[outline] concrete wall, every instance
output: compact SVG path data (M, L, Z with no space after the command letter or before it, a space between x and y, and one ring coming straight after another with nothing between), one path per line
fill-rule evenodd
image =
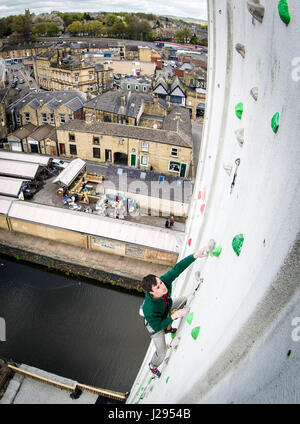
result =
M223 248L220 256L197 260L175 283L174 296L192 293L201 274L202 282L190 306L194 315L191 325L183 318L173 343L174 348L168 351L169 360L160 367L162 378L149 381L148 365L155 348L151 344L130 393L127 403L299 403L300 318L299 259L299 218L300 204L299 181L299 136L300 96L298 44L300 33L300 2L288 1L291 19L288 26L281 20L278 11L278 2L261 2L265 8L262 23L252 17L247 8L247 2L238 0L213 0L209 2L209 48L207 104L195 188L187 222L185 243L180 254L181 259L213 239ZM233 238L239 234L244 234L244 242L239 257L232 248ZM271 120L275 112L279 112L279 129L275 134L271 127ZM243 101L243 113L240 120L235 113L235 106ZM245 46L245 58L236 49L237 43ZM192 336L192 330L199 327L200 331L196 340ZM244 142L240 144L237 135L244 131ZM252 96L254 86L259 97ZM238 157L240 164L234 177Z
M10 218L0 214L0 228L29 235L59 242L74 246L98 251L120 256L124 256L158 264L172 266L176 264L178 256L176 253L166 252L166 251L154 249L117 240L85 234L78 232L66 230L13 218Z
M80 247L86 247L86 236L83 234L72 232L67 230L63 230L52 227L37 224L28 222L21 220L10 218L9 219L12 231L20 232L24 234L28 234L48 239L53 240Z

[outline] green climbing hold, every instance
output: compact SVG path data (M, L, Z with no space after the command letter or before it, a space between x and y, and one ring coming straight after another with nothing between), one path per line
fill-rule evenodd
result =
M244 238L243 234L239 234L234 237L232 241L232 245L233 249L237 255L238 256L239 256L241 251L244 240Z
M239 102L241 103L239 103L235 106L235 110L236 116L240 119L242 118L243 110L243 103Z
M188 324L191 324L192 322L194 313L192 312L190 312L187 316L186 321L187 319Z
M290 21L290 14L289 12L287 0L280 0L278 4L278 9L280 17L283 22L288 25Z
M275 134L276 133L277 133L279 126L279 114L277 111L273 116L271 122L271 126Z
M192 330L191 334L194 340L196 340L198 336L200 331L200 327L196 327Z
M166 380L166 385L168 382L170 377L168 376Z
M172 339L175 338L176 334L177 333L172 333L170 334Z
M222 249L222 248L221 246L218 246L212 251L212 255L216 257L219 257L221 253Z

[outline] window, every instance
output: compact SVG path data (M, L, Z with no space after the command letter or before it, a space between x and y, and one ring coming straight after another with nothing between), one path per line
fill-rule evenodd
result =
M78 82L79 80L79 74L75 74L75 82Z
M90 85L89 89L91 93L93 90L93 85Z
M123 139L120 139L119 142L120 145L123 145L124 141Z
M178 155L178 149L176 148L172 148L171 151L171 156L177 157Z
M148 152L149 151L149 147L148 143L144 142L142 142L142 151L144 152Z
M135 85L135 90L138 91L139 90L139 86L137 85Z
M69 145L70 149L70 154L73 155L77 155L77 150L76 145L69 144L71 145Z
M92 80L93 78L93 72L89 72L89 80Z
M170 161L169 166L169 171L175 172L179 172L180 170L180 163L172 161Z
M129 91L131 87L130 84L127 84L127 88Z
M25 120L26 122L30 122L30 114L29 113L25 113Z
M73 115L71 114L68 115L69 119L69 120L73 120Z
M147 86L143 86L143 90L144 92L147 91Z
M75 140L75 134L69 133L69 141L70 141L74 142Z
M140 158L140 162L141 166L148 166L148 159L150 159L146 156L141 156Z
M65 115L63 114L58 115L60 116L60 123L63 124L65 123Z
M46 113L42 113L42 121L43 123L47 123L47 114Z
M93 150L93 157L96 158L100 158L100 148L98 148L94 147Z
M50 115L50 123L54 123L54 115L52 112Z
M21 123L21 118L19 114L18 114L16 118L17 123Z
M99 136L94 136L93 139L93 144L99 145L100 143L100 141Z

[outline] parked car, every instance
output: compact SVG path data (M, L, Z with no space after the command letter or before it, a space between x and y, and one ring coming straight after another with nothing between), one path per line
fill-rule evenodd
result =
M11 87L14 88L16 87L16 82L12 82Z
M19 82L19 84L23 84L24 83L24 79L20 79Z
M62 160L56 159L52 159L52 165L54 168L61 169L65 169L69 164L70 163Z

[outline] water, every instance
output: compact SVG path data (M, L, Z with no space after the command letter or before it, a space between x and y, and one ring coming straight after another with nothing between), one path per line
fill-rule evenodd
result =
M41 267L29 265L0 254L0 317L4 318L6 326L6 341L0 341L0 358L12 359L16 362L27 364L61 376L72 379L81 383L123 392L130 390L148 347L150 340L144 327L142 318L138 315L139 306L143 300L141 296L103 285L93 284L57 273L50 272Z

